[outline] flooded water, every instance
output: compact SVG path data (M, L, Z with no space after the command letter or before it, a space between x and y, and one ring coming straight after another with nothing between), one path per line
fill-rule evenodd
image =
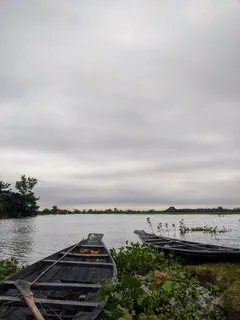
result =
M240 215L226 215L222 217L211 215L128 215L121 214L110 215L58 215L38 216L33 218L15 219L8 219L0 220L0 259L11 257L13 256L17 258L24 264L29 264L77 242L88 235L91 232L105 233L104 240L108 247L119 247L125 244L127 240L135 242L138 241L138 237L134 234L134 229L143 229L150 231L145 218L150 217L155 232L157 232L157 226L160 222L169 224L169 228L174 222L178 228L178 223L183 217L187 227L202 226L205 224L212 226L224 227L232 230L226 233L214 235L204 234L201 232L197 232L186 235L185 239L190 240L236 247L240 247ZM169 236L174 237L174 232L170 231ZM177 231L175 236L180 239L181 237ZM166 231L164 235L168 236Z

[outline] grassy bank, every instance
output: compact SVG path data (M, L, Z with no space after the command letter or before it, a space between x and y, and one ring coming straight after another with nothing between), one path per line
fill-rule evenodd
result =
M129 244L117 250L111 248L111 253L117 265L118 271L118 279L115 281L108 280L101 288L99 294L99 298L104 299L109 296L108 302L102 315L102 320L198 320L202 319L207 320L221 320L228 319L235 320L240 319L240 264L230 264L226 263L210 264L205 264L194 266L186 266L182 264L177 260L173 258L167 258L153 247L139 244ZM0 260L0 281L19 270L19 266L16 259L9 259L5 260Z
M219 308L216 302L217 292L216 287L205 283L203 287L195 275L191 273L188 268L175 259L171 258L165 258L163 254L158 252L154 247L137 244L131 244L117 250L113 249L110 251L116 262L118 270L118 277L117 281L107 281L105 285L100 289L99 297L102 299L110 297L103 313L102 319L107 320L170 320L215 320L226 319L221 308Z
M240 263L219 263L215 264L206 264L195 266L191 266L188 268L194 276L196 276L203 285L207 282L219 287L220 293L220 298L219 303L228 313L230 319L235 320L240 319Z

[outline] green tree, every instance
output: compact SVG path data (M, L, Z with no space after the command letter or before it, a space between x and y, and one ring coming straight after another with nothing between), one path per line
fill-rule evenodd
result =
M12 190L10 188L11 184L10 183L6 183L0 180L0 193L5 192L9 192Z
M14 199L14 204L15 208L21 216L27 216L34 215L38 209L37 201L40 199L35 196L33 189L36 185L38 181L36 178L30 177L26 178L26 176L22 174L21 179L22 180L16 181L15 187L17 190L13 197Z
M26 178L25 174L24 176L23 174L20 181L16 181L15 187L19 192L22 195L26 195L30 194L37 183L39 181L35 178L31 177Z
M42 214L50 214L51 212L51 210L47 208L46 208L42 210Z
M10 200L11 194L12 192L10 187L12 185L8 183L3 182L5 181L0 181L0 214L6 214L8 211L9 200Z
M54 205L53 207L52 205L51 213L54 214L58 214L59 213L59 209L58 206Z

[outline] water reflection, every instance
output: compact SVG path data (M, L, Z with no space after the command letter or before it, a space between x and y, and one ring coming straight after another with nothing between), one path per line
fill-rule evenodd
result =
M25 218L22 219L1 220L0 227L1 232L0 237L0 258L13 256L19 258L23 263L26 262L26 257L31 255L33 249L35 245L36 220L32 218Z
M108 247L119 247L125 244L126 240L135 242L139 239L134 233L134 229L142 229L149 230L146 221L147 215L118 215L72 215L56 216L52 215L21 219L12 219L0 220L0 259L15 256L23 263L32 263L38 260L79 241L89 233L94 232L104 233L104 241ZM230 215L222 217L207 215L152 215L150 217L155 232L157 232L157 226L161 222L170 226L174 223L176 224L176 237L181 238L178 229L178 222L183 218L188 227L202 226L206 224L221 228L224 226L228 229L232 229L232 232L214 235L204 234L201 232L186 234L184 239L189 240L235 247L240 247L240 228L239 215ZM173 237L175 233L169 233L169 236Z

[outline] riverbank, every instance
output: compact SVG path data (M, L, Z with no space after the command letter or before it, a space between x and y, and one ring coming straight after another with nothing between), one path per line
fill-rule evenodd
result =
M138 212L130 212L124 211L116 213L114 212L94 212L96 211L90 212L74 212L68 211L70 212L50 213L46 213L38 212L34 214L34 215L21 217L20 215L15 217L11 217L6 214L4 215L0 215L0 220L11 219L22 219L34 217L39 216L64 216L68 215L81 216L96 215L94 216L100 215L117 216L126 215L131 216L129 215L142 216L146 215L163 216L175 216L173 215L180 216L184 216L191 215L195 216L200 215L220 217L229 216L235 216L240 215L240 211L232 211L221 213L205 211L201 212L168 212L164 211L150 212L146 211Z
M77 213L71 212L67 213L51 214L37 213L36 216L40 216L59 215L88 215L92 214L97 215L106 215L104 214L111 215L160 215L180 215L178 216L185 215L197 215L201 214L206 215L218 216L221 217L225 215L240 215L240 211L236 212L227 212L223 214L214 213L208 212L194 213L196 212L182 212L172 213L162 212L150 213L146 212L130 213L126 212L116 213L103 213L105 212L99 213L94 213L96 212L90 213Z
M119 249L112 249L111 253L116 262L118 273L118 277L117 281L108 281L100 290L99 298L103 299L108 295L109 299L105 307L102 319L107 320L121 319L128 320L166 320L170 319L175 320L190 319L221 320L226 319L224 311L219 307L217 297L219 292L216 286L206 283L202 285L194 274L184 265L174 258L166 258L163 253L158 252L154 247L143 245L137 243L125 246Z
M219 214L217 215L236 213L240 213L240 207L232 208L234 209L226 208L220 206L212 208L177 208L173 206L163 209L157 208L155 205L155 208L141 209L126 208L122 209L116 208L96 209L74 209L72 210L59 208L58 206L54 205L51 209L47 208L38 211L39 214Z
M219 304L223 309L227 311L229 319L234 320L240 319L240 263L216 263L214 264L205 264L194 266L189 266L188 268L191 273L198 278L199 281L204 285L208 283L218 287L219 291Z
M239 319L240 305L240 264L230 264L226 263L210 264L206 264L194 266L185 266L177 260L172 258L167 258L152 247L143 245L137 243L124 246L119 249L111 249L111 253L116 262L118 270L118 277L117 281L108 281L101 289L98 296L103 300L107 295L109 299L102 316L102 320L113 320L117 319L130 320L177 320L188 319L223 320L228 319L235 320ZM7 260L0 260L0 281L19 270L19 265L16 259L9 259Z

